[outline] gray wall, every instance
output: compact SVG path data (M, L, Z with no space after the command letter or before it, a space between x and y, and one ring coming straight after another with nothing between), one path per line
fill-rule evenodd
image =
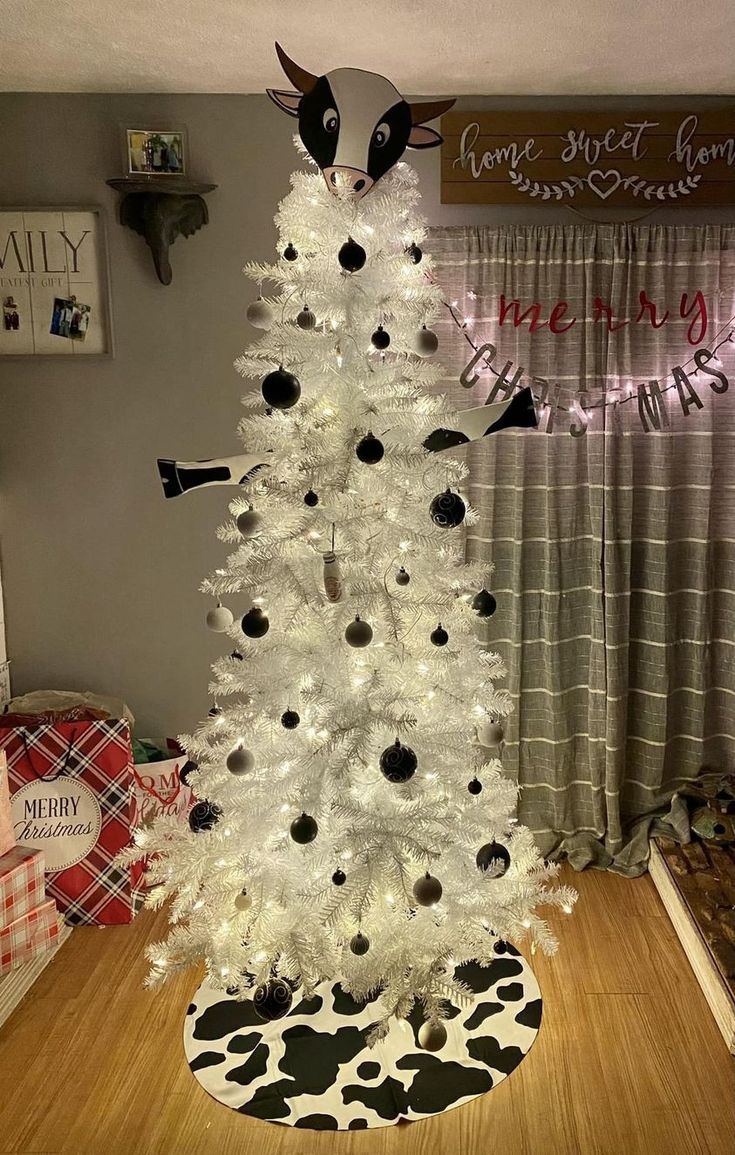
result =
M237 452L236 427L242 383L231 363L253 335L243 313L256 290L240 273L246 259L270 259L276 238L272 217L298 159L290 143L291 123L262 96L67 95L0 94L0 205L103 204L107 209L116 351L113 361L0 361L0 543L14 693L36 688L92 689L124 697L137 715L139 733L174 733L192 727L207 709L208 663L222 651L222 641L203 626L207 604L197 585L224 554L213 532L226 515L227 489L208 489L168 503L163 499L155 465L156 456L198 458ZM172 251L173 285L159 285L142 239L116 224L116 196L104 182L120 172L119 129L125 123L186 123L193 160L191 174L220 186L209 198L211 223L193 238L178 240ZM559 207L471 209L439 205L438 151L411 156L421 174L425 213L435 223L566 222L580 219ZM733 220L735 213L689 209L659 211L656 221ZM543 107L549 102L516 99L499 103ZM492 106L493 101L467 98L466 107Z

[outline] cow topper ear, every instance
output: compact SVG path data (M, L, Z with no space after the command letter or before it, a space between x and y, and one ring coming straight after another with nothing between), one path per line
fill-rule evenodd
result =
M435 147L442 143L443 138L439 133L432 129L422 126L413 126L410 132L407 143L407 147L415 149L422 149Z
M283 91L271 89L266 89L267 94L272 101L284 112L291 116L298 116L299 105L303 94L299 92Z

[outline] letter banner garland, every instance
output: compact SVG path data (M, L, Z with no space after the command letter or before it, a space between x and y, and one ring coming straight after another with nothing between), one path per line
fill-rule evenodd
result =
M667 403L675 390L683 415L688 417L705 406L700 394L703 384L715 394L725 394L730 384L723 357L732 356L731 374L735 372L735 314L717 331L712 339L693 350L687 359L682 358L658 378L635 382L633 372L629 384L605 388L595 401L581 401L590 391L569 389L532 374L525 379L526 370L503 355L494 343L475 340L469 330L472 321L460 314L457 302L443 301L444 305L454 323L473 351L459 378L463 387L472 388L486 371L494 378L485 404L507 400L517 392L530 387L537 412L539 429L547 433L552 433L563 415L568 422L568 432L577 438L585 434L597 410L610 410L614 422L622 412L636 412L643 432L666 430L670 425Z

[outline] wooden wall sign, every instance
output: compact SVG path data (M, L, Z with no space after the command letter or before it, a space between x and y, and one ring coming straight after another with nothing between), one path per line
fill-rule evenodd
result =
M643 206L688 204L735 205L735 104L731 107L702 111L648 111L639 114L626 110L584 112L568 111L514 111L452 112L442 117L441 198L443 203L492 204L558 202L576 206Z

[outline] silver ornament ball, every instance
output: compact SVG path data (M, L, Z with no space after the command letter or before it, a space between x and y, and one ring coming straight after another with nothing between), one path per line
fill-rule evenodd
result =
M233 749L228 755L226 761L227 768L232 774L237 776L245 774L249 772L253 769L255 762L252 752L241 746Z
M443 891L442 885L438 879L427 872L424 876L416 880L413 886L413 894L416 900L420 905L428 907L438 903L441 899Z
M252 508L250 508L241 512L236 519L236 523L238 530L243 538L247 539L253 537L259 530L263 521L262 515Z
M373 631L369 623L364 621L357 615L353 621L347 627L345 631L345 639L350 646L354 648L361 648L367 646L371 641L373 637Z
M433 355L437 351L439 342L436 333L424 326L416 333L414 340L414 349L421 357L428 357Z
M306 304L297 315L296 322L299 328L305 331L310 331L314 329L316 325L316 316Z
M421 1048L429 1052L436 1052L443 1048L447 1041L447 1032L445 1026L440 1022L433 1024L425 1021L422 1025L418 1033L418 1041Z
M264 330L270 329L273 323L274 317L274 313L270 304L261 297L259 297L249 305L246 311L247 320L255 327Z
M504 731L502 726L499 722L492 720L487 720L480 723L477 727L477 736L479 744L487 748L496 749L504 739Z
M224 632L233 625L234 619L230 610L226 607L219 604L209 611L206 616L206 624L208 628L214 632Z

